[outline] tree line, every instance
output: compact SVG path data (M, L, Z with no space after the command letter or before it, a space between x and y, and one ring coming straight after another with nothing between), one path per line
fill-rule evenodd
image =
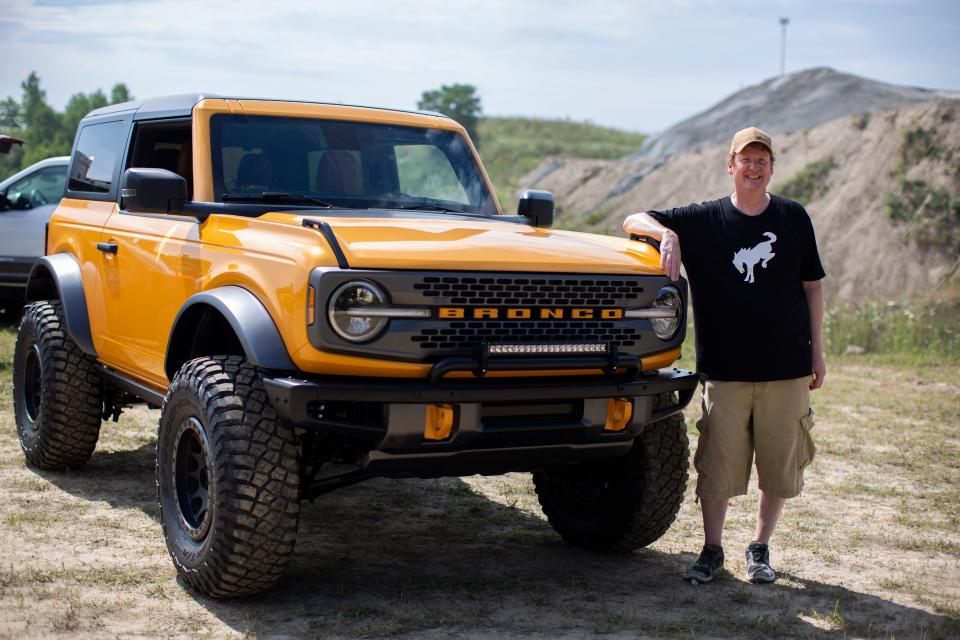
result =
M112 104L128 101L134 99L125 83L117 83L112 87L109 96L99 89L91 93L77 93L71 96L63 112L59 112L49 105L37 73L33 72L21 83L22 95L19 101L10 96L0 102L0 132L25 140L24 146L15 145L8 154L0 155L0 179L45 158L56 156L69 155L79 121L90 111ZM479 146L477 127L481 113L481 101L474 86L465 84L442 85L436 90L424 91L417 105L418 109L440 112L452 118L465 127L475 144Z
M63 112L58 112L46 102L46 93L41 87L40 79L34 71L29 76L21 83L22 95L20 100L8 97L0 102L0 132L25 140L25 144L21 146L14 145L9 154L0 155L0 177L5 177L42 159L55 156L69 155L79 120L92 110L116 103L134 99L125 83L116 83L107 96L100 88L91 93L77 93L71 96Z

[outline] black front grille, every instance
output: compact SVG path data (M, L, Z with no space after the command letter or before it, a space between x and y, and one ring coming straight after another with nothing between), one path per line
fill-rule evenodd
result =
M633 306L644 289L634 281L617 279L569 278L468 277L440 276L428 276L413 284L413 289L437 304L462 304L492 306L527 305L531 304L560 307L576 306L583 307L622 306Z
M466 272L349 270L315 269L310 282L316 291L318 321L307 328L311 344L324 351L402 361L427 363L450 357L472 356L481 344L553 344L602 343L615 348L617 353L637 356L664 351L680 345L683 331L668 342L657 339L647 318L608 317L627 310L652 306L660 288L668 283L667 277L655 275L494 272ZM430 318L393 318L384 332L366 343L349 343L337 335L325 319L331 295L345 281L358 279L374 282L387 293L389 304L399 307L428 308L433 312Z
M620 326L613 322L545 321L512 322L506 321L467 321L463 322L451 322L447 328L424 328L411 337L411 341L419 344L421 349L434 350L452 350L470 348L481 342L493 344L542 343L616 343L620 349L633 347L640 338L640 332L632 327Z

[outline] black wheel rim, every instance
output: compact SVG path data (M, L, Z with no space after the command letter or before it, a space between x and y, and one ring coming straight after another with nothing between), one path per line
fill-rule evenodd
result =
M36 429L36 423L40 412L42 385L42 368L38 345L34 343L28 351L24 367L24 406L31 428Z
M174 451L173 466L174 492L180 524L192 539L201 540L206 536L210 525L208 460L209 444L205 431L198 418L190 417L183 422L178 430Z

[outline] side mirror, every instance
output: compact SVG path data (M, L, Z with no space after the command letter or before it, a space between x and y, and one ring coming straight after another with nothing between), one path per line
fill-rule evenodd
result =
M536 190L525 190L520 196L518 203L518 215L531 218L533 227L548 227L552 226L554 214L554 197L552 193L546 191Z
M187 184L184 178L166 169L150 168L130 168L124 172L121 184L122 208L128 211L143 213L165 213L182 210L187 197Z

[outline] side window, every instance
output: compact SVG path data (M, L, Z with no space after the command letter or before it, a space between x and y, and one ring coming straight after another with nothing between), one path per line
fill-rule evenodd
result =
M188 183L188 198L192 198L192 149L190 121L181 122L147 123L138 124L134 133L129 167L166 169L183 177Z
M28 210L41 205L58 202L62 198L66 176L66 166L54 166L41 169L10 185L5 194L14 210Z
M405 195L443 200L469 205L469 200L450 162L441 150L432 145L403 145L395 148L400 189Z
M123 150L128 123L120 121L88 125L81 131L70 169L69 188L74 191L101 193L108 193L111 187L114 171L119 157Z

